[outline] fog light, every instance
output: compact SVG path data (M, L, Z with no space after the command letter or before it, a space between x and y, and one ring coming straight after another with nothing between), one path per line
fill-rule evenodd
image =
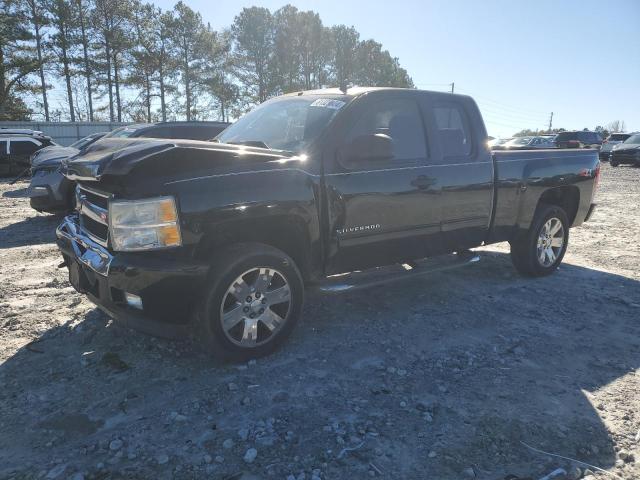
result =
M143 306L141 297L127 292L125 292L124 295L126 301L128 305L134 308L141 310L143 309Z

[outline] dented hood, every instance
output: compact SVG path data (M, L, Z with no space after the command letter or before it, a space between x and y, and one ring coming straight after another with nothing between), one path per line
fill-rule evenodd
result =
M57 145L52 145L37 151L31 158L31 165L35 168L45 163L50 164L61 161L63 159L76 155L79 151L78 149L71 147L65 147Z
M251 164L267 162L290 157L289 153L262 148L202 141L169 139L138 138L130 139L105 138L97 142L84 151L63 161L62 173L72 180L99 180L104 176L114 176L127 175L133 171L142 169L145 174L163 176L180 176L199 169L209 170L213 167L246 169Z

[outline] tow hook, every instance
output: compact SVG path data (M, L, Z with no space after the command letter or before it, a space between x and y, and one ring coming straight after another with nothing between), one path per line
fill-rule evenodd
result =
M65 260L56 267L59 269L66 267L68 264L66 260Z

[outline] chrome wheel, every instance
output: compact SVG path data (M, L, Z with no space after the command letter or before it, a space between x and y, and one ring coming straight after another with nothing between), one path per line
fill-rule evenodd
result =
M537 259L541 266L548 267L554 264L561 252L564 244L565 231L561 221L557 218L553 217L546 222L539 233L537 244Z
M250 348L267 343L286 324L291 308L291 289L286 279L282 273L275 269L267 267L259 267L246 271L234 280L227 290L223 298L220 313L220 317L224 333L231 342L241 347Z

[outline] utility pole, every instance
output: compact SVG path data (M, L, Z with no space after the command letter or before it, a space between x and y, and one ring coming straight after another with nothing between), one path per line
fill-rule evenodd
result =
M452 82L451 85L451 92L453 95L454 91L455 82Z
M551 133L552 127L553 116L553 112L551 112L549 122L548 132Z

